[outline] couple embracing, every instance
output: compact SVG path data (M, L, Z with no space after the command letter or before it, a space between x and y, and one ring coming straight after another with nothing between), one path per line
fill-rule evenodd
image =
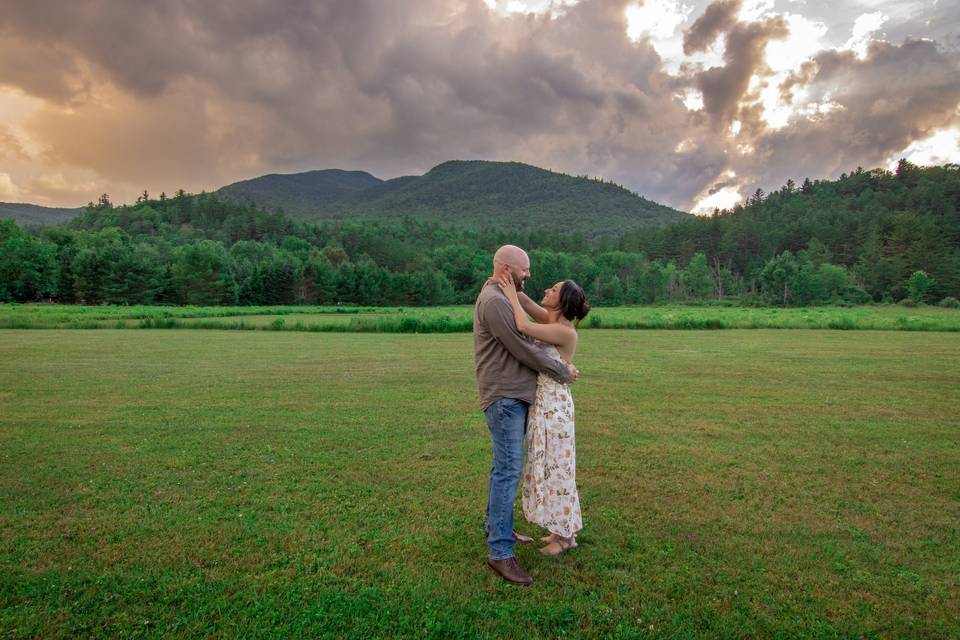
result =
M507 582L528 587L534 581L518 564L513 549L516 542L533 542L513 530L513 509L519 483L523 476L522 503L525 519L549 531L542 552L554 556L576 546L576 533L583 527L575 478L574 406L568 387L579 375L572 363L578 341L574 322L584 318L589 310L582 288L569 279L547 288L539 305L523 292L524 282L530 275L530 259L521 248L505 244L494 255L493 277L486 281L476 301L473 332L479 400L491 435L493 460L489 481L486 527L489 552L487 566Z

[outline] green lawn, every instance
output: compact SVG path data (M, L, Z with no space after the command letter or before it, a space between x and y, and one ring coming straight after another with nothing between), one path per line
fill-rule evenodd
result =
M470 335L118 330L0 331L0 638L55 637L681 637L955 637L960 634L960 340L956 333L829 331L590 331L583 334L577 363L583 374L576 386L579 482L585 522L579 548L555 560L519 547L520 561L537 579L531 590L505 586L484 570L482 522L490 457L486 428L476 404Z

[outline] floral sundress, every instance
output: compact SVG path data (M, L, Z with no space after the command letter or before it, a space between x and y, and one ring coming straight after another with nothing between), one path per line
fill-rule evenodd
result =
M538 377L536 398L528 417L525 439L526 453L523 473L522 500L523 513L527 520L561 536L570 537L583 528L579 498L576 483L576 456L573 400L568 386L541 373ZM557 359L562 359L555 346L547 345L546 350Z

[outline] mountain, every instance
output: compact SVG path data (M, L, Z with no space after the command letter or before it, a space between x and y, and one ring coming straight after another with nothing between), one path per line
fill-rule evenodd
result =
M364 198L364 194L383 185L384 181L364 171L318 170L295 174L272 174L231 184L220 189L217 194L234 200L256 204L270 209L280 208L293 217L302 219L314 212L326 213L340 211L345 207L353 206Z
M565 233L580 233L589 237L612 235L645 226L659 226L690 219L691 215L648 200L615 184L553 172L519 162L449 161L435 167L424 175L382 180L364 171L326 170L284 175L273 174L228 185L216 192L217 196L270 209L279 208L296 220L314 222L332 219L357 218L382 219L408 217L471 228L494 228L506 230L546 228Z
M30 224L56 224L71 219L81 212L84 208L55 208L23 203L8 203L0 202L0 219L11 218L21 225Z

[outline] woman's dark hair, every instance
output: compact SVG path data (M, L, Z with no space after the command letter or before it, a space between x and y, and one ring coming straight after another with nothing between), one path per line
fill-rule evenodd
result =
M574 281L569 279L564 281L560 288L559 297L559 307L562 314L566 319L572 321L575 319L578 321L582 320L588 314L590 307L586 300L583 289Z

